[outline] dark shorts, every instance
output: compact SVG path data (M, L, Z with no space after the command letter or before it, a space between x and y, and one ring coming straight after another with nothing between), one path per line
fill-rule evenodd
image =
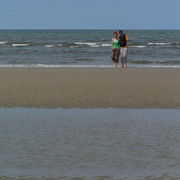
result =
M112 49L112 52L111 57L113 61L113 62L117 62L118 63L120 53L120 49Z

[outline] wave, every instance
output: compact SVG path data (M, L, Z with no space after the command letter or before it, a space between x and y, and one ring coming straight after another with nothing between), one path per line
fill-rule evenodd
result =
M91 47L99 47L101 46L97 43L87 42L75 42L76 45L87 45Z
M154 43L150 42L150 43L147 44L149 45L171 45L171 43Z
M5 41L0 41L0 45L2 45L9 46L9 45L13 47L23 47L27 46L32 47L39 47L39 46L48 48L57 47L68 47L70 48L79 47L83 45L85 45L85 47L91 47L95 48L102 47L107 47L112 45L110 44L103 44L95 42L91 43L93 42L74 42L68 43L70 42L65 42L54 44L45 44L27 43L19 42L13 43L9 43Z
M170 60L164 61L166 60L162 61L158 61L156 62L149 60L138 60L130 62L133 64L147 64L147 65L151 64L155 65L153 64L158 65L169 65L172 66L170 65L175 66L177 65L178 67L180 64L180 60Z
M105 47L111 47L111 43L93 42L62 42L55 44L40 44L36 43L20 42L10 43L6 41L0 41L0 45L6 46L19 47L23 47L27 46L31 47L38 47L40 46L48 48L57 47L65 47L70 48L83 47L81 46L87 47L98 48ZM137 43L133 44L129 44L129 47L132 48L147 48L149 46L167 46L171 45L172 47L179 48L180 46L180 44L178 43L166 43L160 42L156 43L152 42L150 42L146 44L139 44Z
M110 44L102 44L102 47L110 47L112 45Z
M144 45L133 45L135 46L130 46L128 47L139 48L146 48L148 46Z
M45 45L45 47L49 48L54 47L54 45Z
M173 64L172 65L174 64L177 65L180 65L180 60L170 60L166 61L158 62L160 64L169 65Z
M12 46L15 47L22 47L29 46L29 44L24 44L16 43L18 44L13 43Z
M0 41L0 45L7 44L7 42L5 41Z
M75 43L71 42L73 43L64 42L57 44L39 44L27 43L18 42L14 43L11 44L10 42L9 44L13 47L18 47L33 46L33 47L36 46L43 46L48 48L55 47L68 47L72 48L77 47L83 45L96 48L101 47L109 47L112 45L110 44L102 44L99 42L100 43L96 42L73 42ZM9 43L7 41L0 41L0 45L8 44Z

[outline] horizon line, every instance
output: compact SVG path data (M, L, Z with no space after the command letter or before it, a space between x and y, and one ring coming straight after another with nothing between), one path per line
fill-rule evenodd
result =
M128 29L124 28L111 28L113 29L109 28L110 29L106 28L106 29L101 28L103 29L97 28L98 29L91 28L87 29L89 28L81 28L83 29L79 28L73 28L75 29L71 28L63 28L65 29L61 28L9 28L5 29L7 28L1 29L0 27L0 31L3 30L110 30L114 31L115 29L117 30L121 29L126 30L180 30L180 29L149 29L151 28L147 29L138 29L140 28L136 29L134 29L126 28Z

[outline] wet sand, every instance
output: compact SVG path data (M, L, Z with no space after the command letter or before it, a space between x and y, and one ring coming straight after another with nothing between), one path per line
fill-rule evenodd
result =
M180 85L179 81L180 75L180 68L126 68L128 69L114 68L0 68L0 107L25 107L48 108L54 108L58 107L63 108L138 108L161 108L176 109L180 108Z

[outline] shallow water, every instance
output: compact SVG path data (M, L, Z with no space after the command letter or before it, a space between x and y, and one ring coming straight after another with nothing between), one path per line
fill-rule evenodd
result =
M140 110L112 109L49 109L21 108L11 109L1 108L0 111L0 160L0 179L16 179L20 180L29 179L96 179L108 179L149 180L161 179L172 180L180 179L180 110L158 110L154 109Z

